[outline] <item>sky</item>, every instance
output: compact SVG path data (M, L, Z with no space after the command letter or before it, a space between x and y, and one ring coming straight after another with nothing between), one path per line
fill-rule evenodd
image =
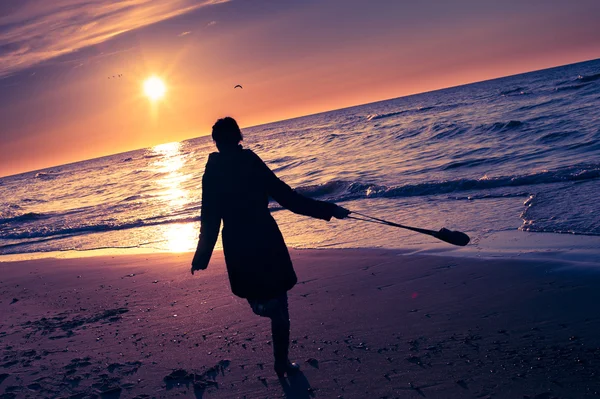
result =
M0 5L0 176L4 176L209 134L215 119L228 115L235 117L242 126L251 126L319 112L587 60L600 58L600 0L411 0L121 0L1 0ZM163 80L167 94L156 102L144 95L143 82L152 75Z

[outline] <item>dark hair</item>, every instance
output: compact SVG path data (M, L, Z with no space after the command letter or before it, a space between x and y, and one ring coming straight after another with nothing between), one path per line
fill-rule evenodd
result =
M243 138L241 131L236 121L231 117L223 117L225 118L218 119L212 128L212 137L216 144L218 148L236 146Z

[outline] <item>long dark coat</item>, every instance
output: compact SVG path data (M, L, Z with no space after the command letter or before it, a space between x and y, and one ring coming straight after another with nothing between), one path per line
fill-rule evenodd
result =
M298 194L276 176L260 158L253 151L239 147L209 155L202 182L202 203L200 239L196 256L199 265L206 267L209 261L218 236L221 220L223 220L222 236L224 253L232 292L239 297L254 299L267 299L277 297L293 287L297 280L287 248L282 235L268 208L268 196L272 197L282 206L296 213L330 221L336 205L311 199Z

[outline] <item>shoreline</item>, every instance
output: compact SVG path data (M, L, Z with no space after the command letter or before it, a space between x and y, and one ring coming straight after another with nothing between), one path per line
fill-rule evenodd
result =
M495 259L517 259L537 261L554 260L568 263L600 267L600 236L563 234L558 233L511 231L474 234L472 240L466 247L457 247L432 239L427 245L408 245L393 248L383 247L356 247L350 246L296 247L287 246L291 250L297 251L338 249L400 251L413 254L422 254L438 256L448 256L462 258ZM173 252L147 247L138 248L107 248L83 250L73 250L23 253L0 255L0 264L21 261L41 259L62 259L85 258L104 256L116 256L166 254L189 254L189 258L193 257L193 251ZM222 251L216 247L214 251Z
M273 373L269 321L253 314L246 301L230 294L222 251L215 251L208 269L191 276L189 272L190 254L158 254L59 259L42 259L0 264L3 269L0 285L1 299L0 345L3 361L0 379L0 391L14 398L41 397L138 397L166 398L175 396L195 398L272 397L304 398L321 397L363 398L367 397L494 398L595 397L600 390L600 313L595 305L600 301L600 274L593 268L572 268L559 260L483 259L411 253L405 250L365 249L290 250L300 282L289 292L292 327L291 357L302 365L302 373L281 384Z

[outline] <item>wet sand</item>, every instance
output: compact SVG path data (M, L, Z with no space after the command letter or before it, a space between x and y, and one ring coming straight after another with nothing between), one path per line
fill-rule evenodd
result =
M302 373L281 384L273 373L269 321L255 316L245 301L230 294L222 253L216 252L208 270L192 276L188 273L191 254L122 255L75 259L45 259L0 263L0 398L160 398L165 397L216 398L528 398L536 399L600 397L600 271L551 261L488 260L410 254L387 250L303 250L291 252L300 282L290 293L292 336L291 358L302 365Z

